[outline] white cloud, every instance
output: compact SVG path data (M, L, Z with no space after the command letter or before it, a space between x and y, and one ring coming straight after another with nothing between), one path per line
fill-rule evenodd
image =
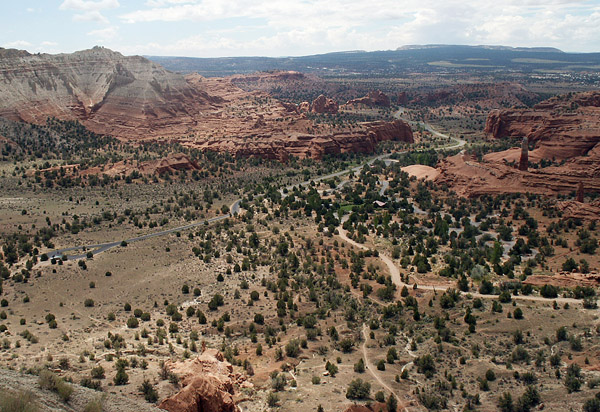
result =
M104 40L110 40L116 37L118 33L118 27L116 26L109 26L109 27L102 29L93 30L87 33L88 36L91 36L97 38L95 39Z
M105 17L98 11L94 10L86 12L80 14L76 14L72 17L74 21L82 22L91 21L100 23L109 24L109 20Z
M7 48L14 48L21 49L30 47L33 45L29 42L24 40L16 40L18 41L14 41L3 44L2 47Z
M120 5L118 0L101 0L97 1L85 0L64 0L58 9L63 10L77 10L84 11L101 10L118 8Z
M58 46L58 44L57 42L47 41L43 41L41 44L41 46L46 47L53 47Z
M194 3L197 1L195 0L147 0L145 4L149 7L162 7L171 4L181 4Z
M594 0L480 0L468 2L461 0L379 0L368 2L362 0L306 0L302 1L270 0L147 0L144 7L119 17L126 23L154 22L158 24L168 22L212 23L210 29L168 44L159 44L157 39L149 45L140 45L141 49L154 53L200 55L284 55L358 49L392 49L405 44L446 43L459 44L499 44L513 46L554 46L570 51L596 51L600 43L600 8ZM233 32L231 27L226 26L227 19L235 19L240 32Z

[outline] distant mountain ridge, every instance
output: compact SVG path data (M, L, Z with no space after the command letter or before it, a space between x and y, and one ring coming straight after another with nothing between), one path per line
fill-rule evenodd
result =
M243 57L205 58L146 56L151 60L156 62L170 70L184 73L195 72L207 77L250 73L258 71L290 70L321 75L350 76L356 75L387 76L410 72L493 71L513 71L532 72L542 70L563 70L568 72L585 71L597 71L600 66L600 53L567 53L555 48L545 47L530 48L501 46L427 45L408 45L395 50L373 51L348 51L296 57Z
M538 52L550 52L563 53L565 52L557 48L549 47L517 47L497 45L486 45L466 46L456 45L434 44L428 44L424 45L405 45L397 48L396 51L407 50L432 49L450 47L465 47L480 48L494 50L508 50L515 51Z

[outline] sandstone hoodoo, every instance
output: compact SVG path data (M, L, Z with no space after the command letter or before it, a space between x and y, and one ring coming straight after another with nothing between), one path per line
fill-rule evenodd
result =
M321 114L327 113L330 114L336 114L338 111L338 104L334 99L328 98L323 95L319 95L311 104L311 112Z
M579 184L577 188L576 198L577 202L582 203L584 202L584 187L583 182L579 182Z
M527 137L524 137L521 146L521 154L519 162L519 170L523 171L527 171L529 162L528 153L529 149L528 145L528 141Z
M390 107L391 105L390 98L384 93L379 90L367 93L369 94L363 97L351 100L346 103L349 105L354 105L361 104L366 105L371 107L375 106L382 107ZM403 96L406 97L406 95Z

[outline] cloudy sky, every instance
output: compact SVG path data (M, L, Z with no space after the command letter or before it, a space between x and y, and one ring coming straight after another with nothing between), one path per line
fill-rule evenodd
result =
M449 44L527 46L550 46L573 52L600 52L600 0L577 1L571 0L274 0L0 0L0 46L25 49L31 52L70 52L100 45L129 54L208 57L235 56L292 56L351 50L377 50L394 49L402 45L442 43Z

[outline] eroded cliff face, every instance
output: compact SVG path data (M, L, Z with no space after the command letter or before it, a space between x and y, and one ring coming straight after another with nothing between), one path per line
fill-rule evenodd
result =
M536 146L532 153L534 157L560 161L578 156L586 155L600 143L600 91L581 93L558 96L538 104L532 109L517 109L495 110L490 113L486 122L485 131L491 138L521 138L525 137Z
M442 174L436 179L440 183L446 183L462 195L471 196L486 194L519 192L523 193L556 194L574 193L581 183L590 192L600 192L600 91L595 91L554 97L537 105L532 109L518 109L494 110L488 116L485 131L492 138L515 138L515 145L520 144L522 138L526 137L535 147L529 154L529 161L535 163L545 160L556 161L551 166L521 170L516 168L520 151L515 148L504 151L485 155L482 162L461 154L442 160L438 166Z
M413 141L410 127L402 122L363 124L348 130L329 130L317 126L303 113L307 107L282 102L261 91L245 91L237 86L238 78L204 78L197 74L185 76L169 72L160 66L141 57L126 57L102 47L71 54L51 55L32 55L24 51L0 49L0 116L15 120L43 124L49 116L65 120L78 120L95 133L111 135L124 141L178 142L185 146L206 150L223 151L246 156L259 156L283 160L291 155L299 157L319 157L327 153L356 152L373 152L378 141L387 140ZM312 105L313 112L337 113L338 103L321 95ZM276 73L291 79L303 78L303 74L292 72Z
M102 134L109 134L119 138L140 138L149 135L182 133L197 123L196 118L201 109L220 103L222 99L193 88L182 76L172 73L142 57L127 57L104 48L96 48L71 54L49 55L43 54L33 55L23 52L0 50L0 115L9 119L41 124L50 116L65 120L79 120L92 131Z

